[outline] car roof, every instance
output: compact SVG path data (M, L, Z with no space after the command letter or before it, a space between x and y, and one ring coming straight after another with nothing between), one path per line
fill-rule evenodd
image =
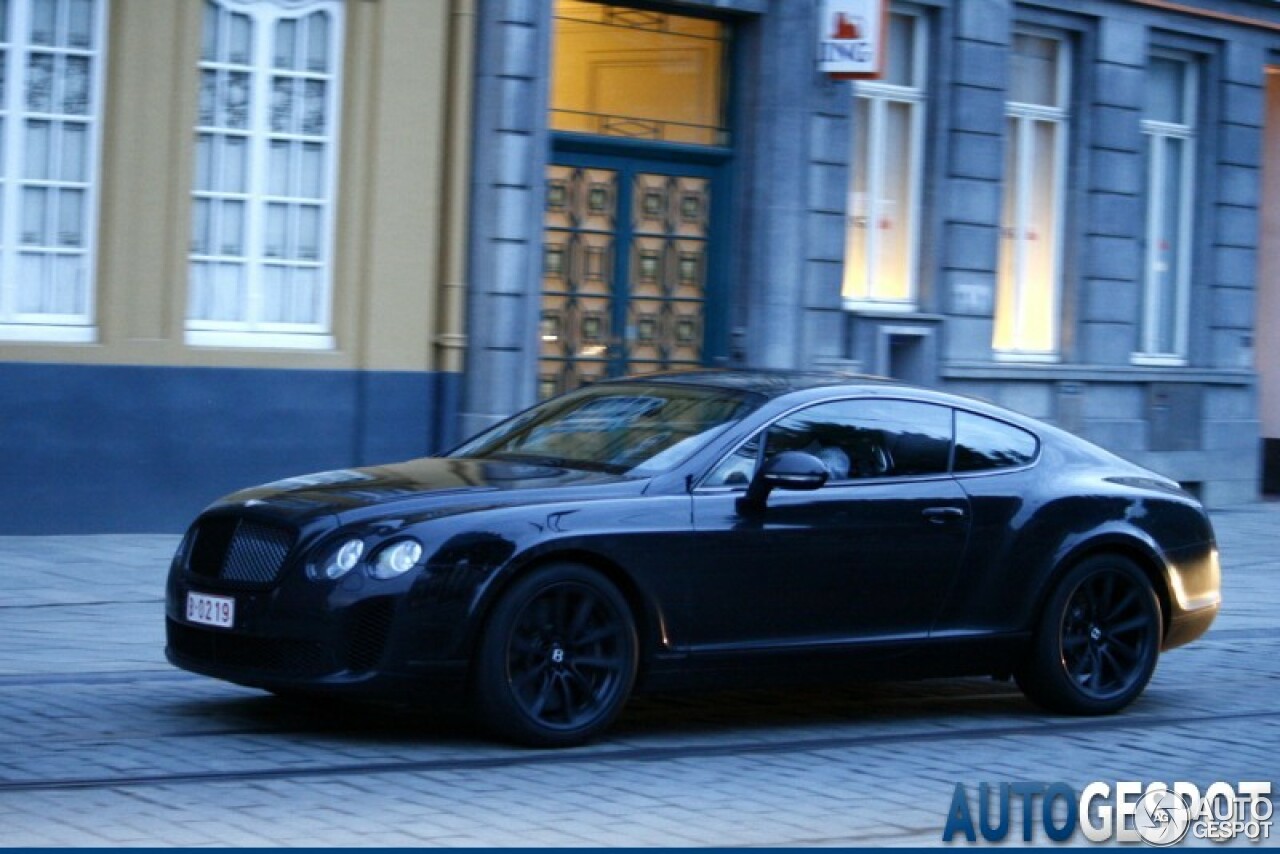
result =
M928 403L961 408L1009 422L1043 436L1047 433L1062 433L1051 425L981 398L911 384L892 378L838 371L800 371L765 369L691 369L691 370L635 375L600 381L594 385L663 384L729 389L762 396L769 400L800 392L819 392L824 389L838 390L842 394L902 397ZM1079 438L1062 432L1072 441L1080 442ZM804 395L811 399L817 395Z
M882 390L886 387L916 388L895 380L867 375L835 371L747 370L725 369L699 369L638 375L604 381L611 384L641 383L676 384L730 389L758 394L771 398L798 391L829 387L860 388Z

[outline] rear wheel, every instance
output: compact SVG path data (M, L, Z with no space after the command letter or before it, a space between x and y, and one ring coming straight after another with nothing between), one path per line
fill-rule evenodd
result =
M1099 555L1081 562L1062 578L1046 605L1029 656L1016 675L1019 686L1031 700L1052 711L1069 714L1092 715L1113 713L1127 706L1141 694L1155 670L1161 640L1162 622L1160 604L1148 578L1134 563L1119 555Z
M625 599L611 582L591 569L573 564L553 564L538 569L515 583L498 602L484 630L477 661L475 687L479 713L494 732L513 741L536 746L566 746L583 743L605 730L618 716L630 695L637 668L637 641L634 621Z

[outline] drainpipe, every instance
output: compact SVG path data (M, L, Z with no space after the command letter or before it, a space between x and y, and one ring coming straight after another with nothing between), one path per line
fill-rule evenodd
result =
M437 370L459 373L463 370L466 344L465 321L469 204L475 16L475 0L454 0L451 6L449 78L445 121L447 137L444 171L442 286L438 294L437 334L434 340Z

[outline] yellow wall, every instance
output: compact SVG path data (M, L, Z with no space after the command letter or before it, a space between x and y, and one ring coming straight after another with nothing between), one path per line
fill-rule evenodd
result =
M465 286L466 182L470 115L473 0L356 0L345 5L345 60L332 287L334 351L190 347L184 341L191 187L202 1L111 0L100 170L99 238L96 277L98 344L0 343L0 361L394 370L457 370L461 330L460 299L446 300L441 284L447 280L455 292Z

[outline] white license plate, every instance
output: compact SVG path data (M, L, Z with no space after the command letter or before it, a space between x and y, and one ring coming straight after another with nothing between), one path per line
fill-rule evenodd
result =
M222 628L232 628L234 623L235 599L228 597L214 596L192 592L188 592L186 611L186 617L188 622Z

